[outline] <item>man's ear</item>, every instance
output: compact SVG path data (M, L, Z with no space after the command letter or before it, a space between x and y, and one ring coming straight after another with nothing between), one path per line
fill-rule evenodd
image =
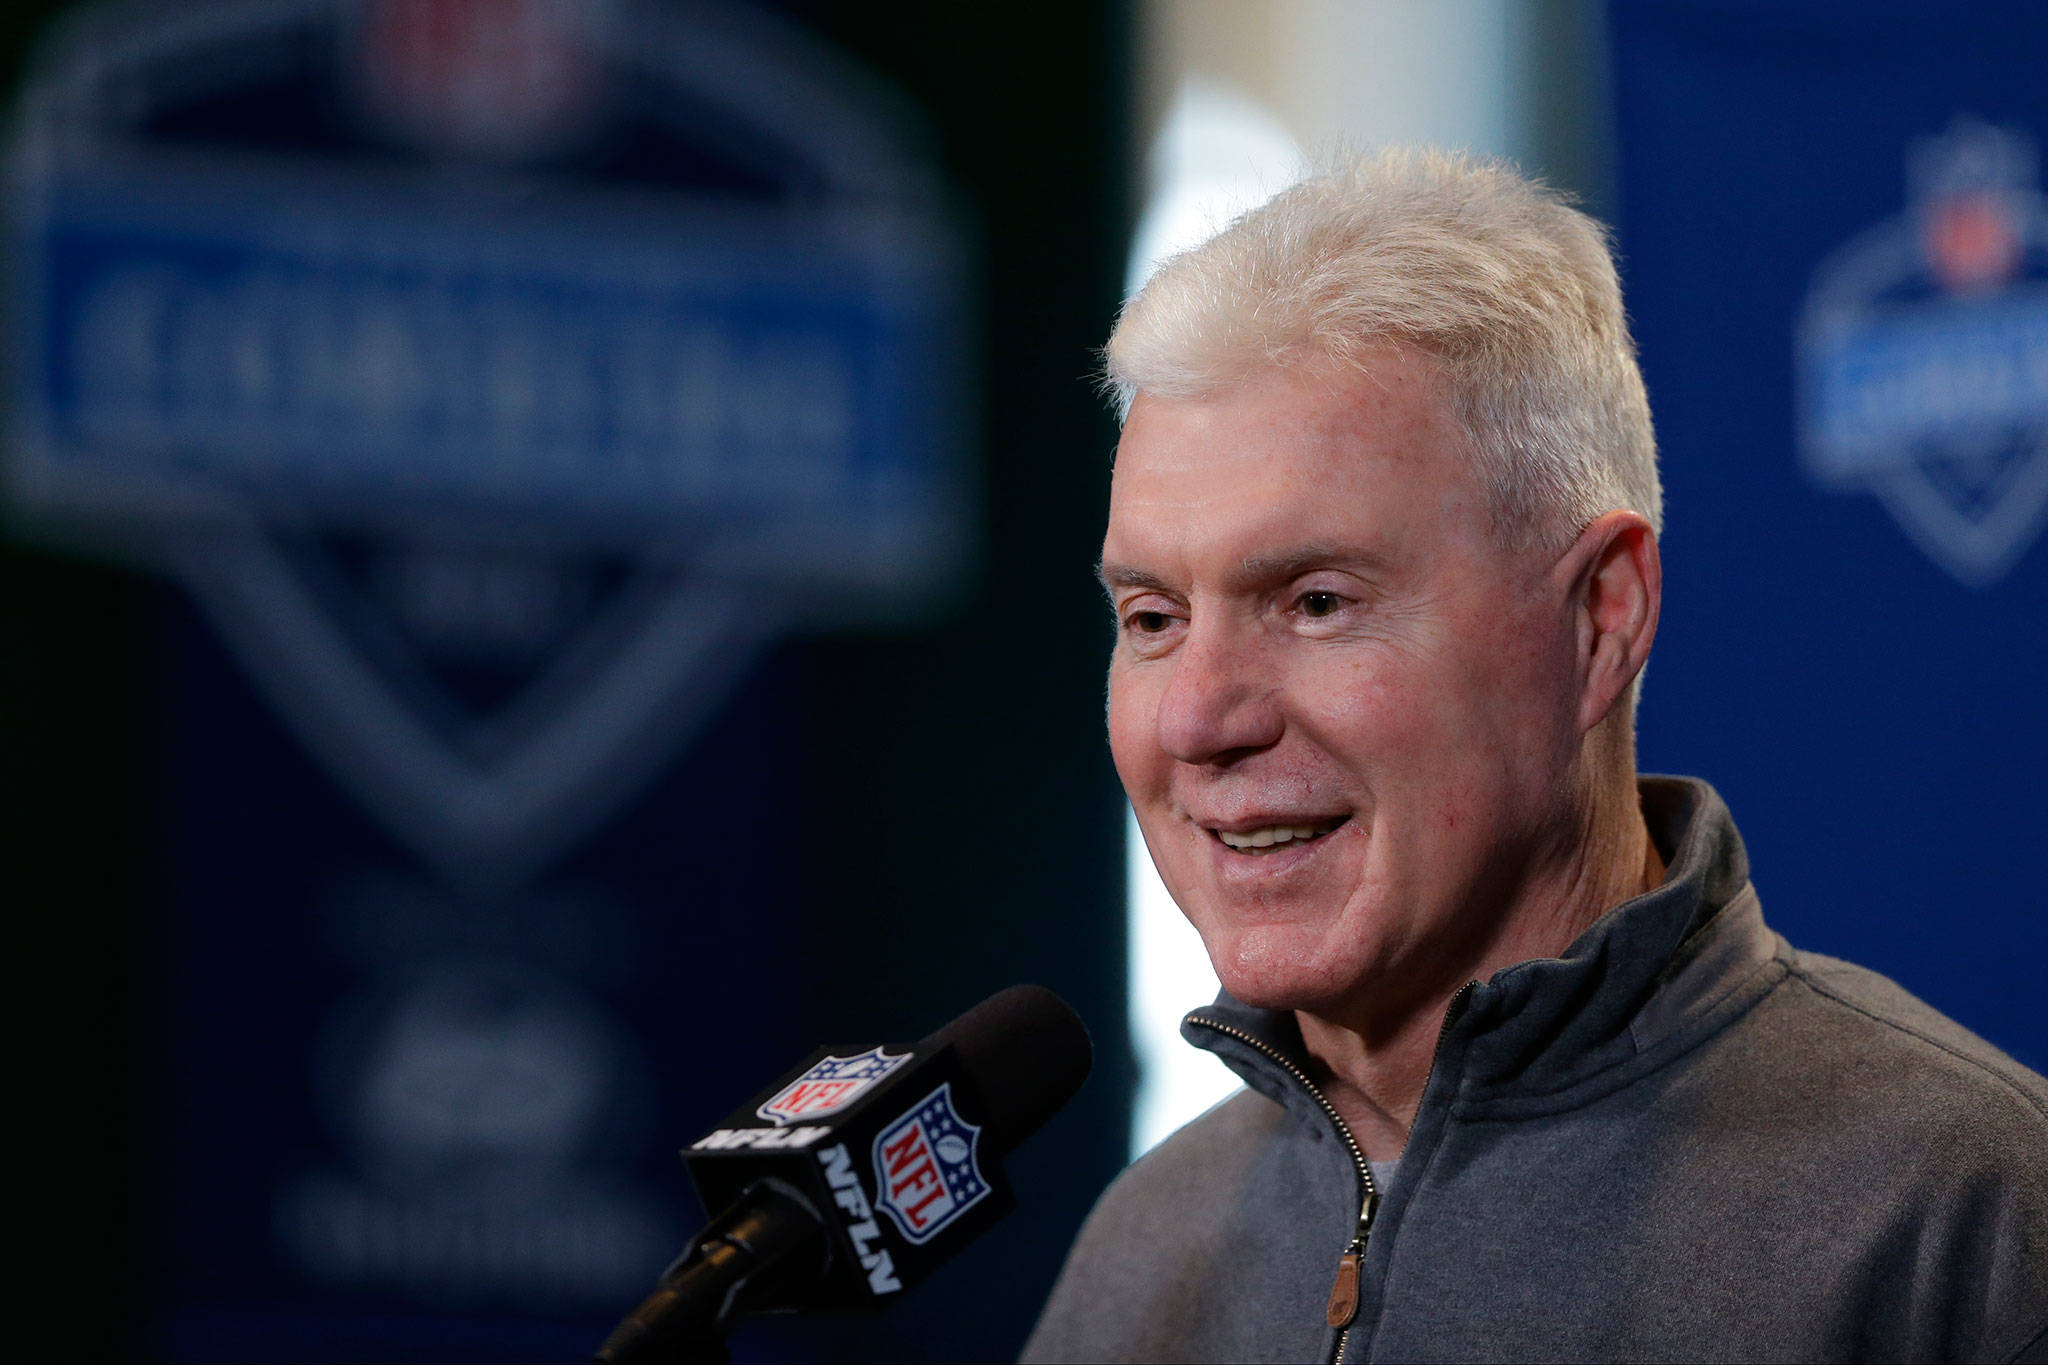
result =
M1655 533L1645 518L1633 511L1615 510L1592 521L1559 566L1571 575L1572 611L1576 630L1581 681L1578 723L1582 734L1590 731L1607 718L1642 669L1653 643L1661 602L1661 562Z

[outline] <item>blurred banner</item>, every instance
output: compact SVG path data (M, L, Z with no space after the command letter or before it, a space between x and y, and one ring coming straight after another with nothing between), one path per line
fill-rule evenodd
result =
M960 568L959 255L926 168L860 85L780 30L727 13L594 7L561 0L321 0L317 3L185 7L79 24L27 93L13 168L14 505L42 523L162 564L188 586L282 715L391 833L459 879L525 880L628 796L787 623L797 587L808 626L879 604L899 615Z
M149 1265L149 1351L166 1359L578 1358L649 1288L694 1222L674 1149L833 1030L875 1026L843 1005L869 994L833 855L844 766L819 703L832 684L794 641L832 631L925 628L966 599L978 557L973 256L919 112L801 23L742 7L542 0L248 0L82 10L43 47L18 96L8 195L9 512L39 542L168 575L186 594L163 620L162 890L165 904L161 1267ZM865 952L929 974L957 951L974 969L902 999L915 1036L1032 963L991 961L906 879L914 935ZM1072 913L1098 915L1113 946L1113 817L1105 795L1099 847L1067 865ZM1070 1223L1026 1256L1019 1296L1036 1298ZM1106 1178L1114 1143L1074 1174L1078 1200ZM1026 1319L1004 1299L981 1328L1020 1337ZM1083 685L1075 740L1099 745ZM862 783L885 806L895 777Z
M1907 0L1616 0L1610 11L1616 89L1622 264L1661 442L1668 498L1666 613L1644 697L1643 764L1704 774L1728 795L1750 848L1769 917L1796 944L1878 968L2037 1069L2048 1067L2048 1029L2038 1008L2048 926L2030 857L2048 820L2042 674L2048 643L2048 206L2041 189L2048 134L2048 9L2025 0L1928 5Z

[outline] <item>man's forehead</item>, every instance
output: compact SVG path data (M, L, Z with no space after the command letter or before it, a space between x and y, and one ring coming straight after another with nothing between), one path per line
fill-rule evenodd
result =
M1319 471L1288 460L1211 461L1182 481L1170 470L1157 470L1119 490L1112 499L1102 550L1103 565L1152 570L1170 562L1200 560L1208 570L1238 577L1272 577L1339 560L1361 564L1390 564L1420 530L1412 496L1380 486L1369 470L1355 470L1337 483L1315 476Z
M1462 434L1430 370L1419 370L1402 354L1385 371L1346 375L1277 373L1222 394L1190 399L1138 397L1127 423L1113 477L1104 566L1183 575L1199 560L1205 575L1258 579L1338 558L1365 566L1386 566L1426 550L1425 541L1463 534L1466 521L1484 521L1483 495L1463 450Z

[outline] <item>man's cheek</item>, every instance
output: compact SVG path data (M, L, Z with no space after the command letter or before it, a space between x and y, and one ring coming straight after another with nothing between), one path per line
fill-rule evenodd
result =
M1113 761L1124 784L1135 800L1137 795L1136 782L1146 746L1156 748L1156 727L1144 724L1144 713L1135 683L1123 668L1113 665L1108 678L1105 714Z
M1144 800L1161 784L1165 755L1159 744L1159 688L1127 667L1111 667L1106 708L1110 730L1110 759L1116 763L1116 773L1133 802Z
M1382 660L1368 666L1349 662L1306 688L1297 688L1297 694L1313 701L1326 742L1349 767L1377 769L1401 766L1404 757L1433 746L1456 727L1461 708L1438 679L1402 660Z

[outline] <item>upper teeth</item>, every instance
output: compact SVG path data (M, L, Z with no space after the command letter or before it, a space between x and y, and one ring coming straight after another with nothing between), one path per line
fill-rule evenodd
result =
M1241 833L1218 830L1217 835L1226 845L1236 849L1267 847L1296 840L1306 840L1327 832L1338 823L1333 821L1315 825L1277 825Z

